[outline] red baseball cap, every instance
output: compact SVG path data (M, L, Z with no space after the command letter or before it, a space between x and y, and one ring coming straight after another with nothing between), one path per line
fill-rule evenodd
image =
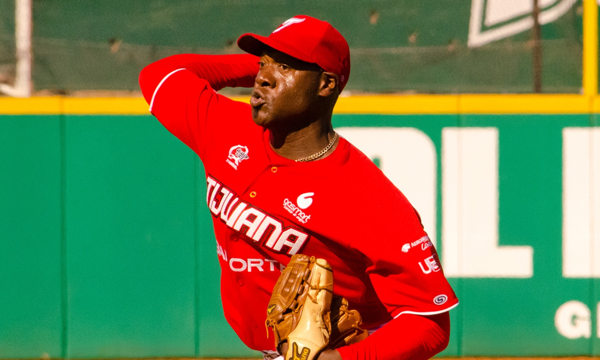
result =
M325 71L335 73L339 78L339 87L340 93L347 83L350 71L350 58L349 47L344 37L329 23L306 15L298 15L287 20L276 29L267 37L249 33L241 35L237 42L239 47L246 52L255 55L260 56L265 45L305 62L317 64Z

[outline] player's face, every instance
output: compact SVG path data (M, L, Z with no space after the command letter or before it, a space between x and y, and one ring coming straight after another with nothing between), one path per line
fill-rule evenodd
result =
M261 126L269 128L296 128L310 120L310 116L315 107L318 96L319 87L322 80L322 70L316 65L304 62L272 49L267 49L260 58L260 68L255 80L254 89L251 99L252 113L255 123Z

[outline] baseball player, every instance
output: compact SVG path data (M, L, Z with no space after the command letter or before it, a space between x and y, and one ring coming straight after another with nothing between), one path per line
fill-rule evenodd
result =
M355 344L321 352L319 359L426 359L443 350L448 344L450 327L448 311L459 303L443 274L436 251L421 224L418 214L404 196L365 155L334 131L331 121L334 106L350 75L350 57L348 44L341 34L328 23L308 16L295 16L282 24L267 37L254 34L244 34L238 40L239 48L250 54L234 55L175 55L150 64L140 73L140 85L151 112L168 130L198 154L205 167L207 188L206 201L212 216L221 271L222 300L226 319L246 345L269 356L276 356L273 342L265 332L265 312L274 283L292 255L300 253L326 259L334 270L333 292L346 298L351 308L359 311L370 336ZM253 87L250 104L234 101L216 92L223 87Z

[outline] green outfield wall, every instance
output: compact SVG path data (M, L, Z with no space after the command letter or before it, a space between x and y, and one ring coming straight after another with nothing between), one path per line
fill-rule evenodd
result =
M28 100L10 99L0 101L0 359L13 358L205 357L260 356L244 347L224 320L220 302L218 260L209 214L205 205L205 181L203 169L195 154L148 115L140 99L85 99L45 98ZM447 275L461 301L451 312L452 334L445 356L541 356L600 355L600 120L597 115L598 99L579 96L495 97L361 97L341 99L333 119L336 129L370 156L415 204L436 244Z

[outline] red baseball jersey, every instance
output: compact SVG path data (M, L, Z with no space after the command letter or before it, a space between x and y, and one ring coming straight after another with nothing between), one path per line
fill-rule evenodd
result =
M207 186L206 202L213 219L217 252L221 267L221 292L226 319L246 345L255 350L274 350L273 339L267 339L265 328L266 309L272 290L281 270L293 254L300 253L326 259L334 270L334 293L344 296L352 308L361 312L366 329L374 329L404 313L431 315L447 311L458 304L458 300L443 274L436 251L421 224L418 215L406 198L365 155L343 138L330 156L320 160L300 163L284 158L275 153L270 145L269 132L253 123L249 104L234 101L215 92L209 83L182 67L171 72L153 89L146 89L151 111L167 129L199 155L205 167Z

